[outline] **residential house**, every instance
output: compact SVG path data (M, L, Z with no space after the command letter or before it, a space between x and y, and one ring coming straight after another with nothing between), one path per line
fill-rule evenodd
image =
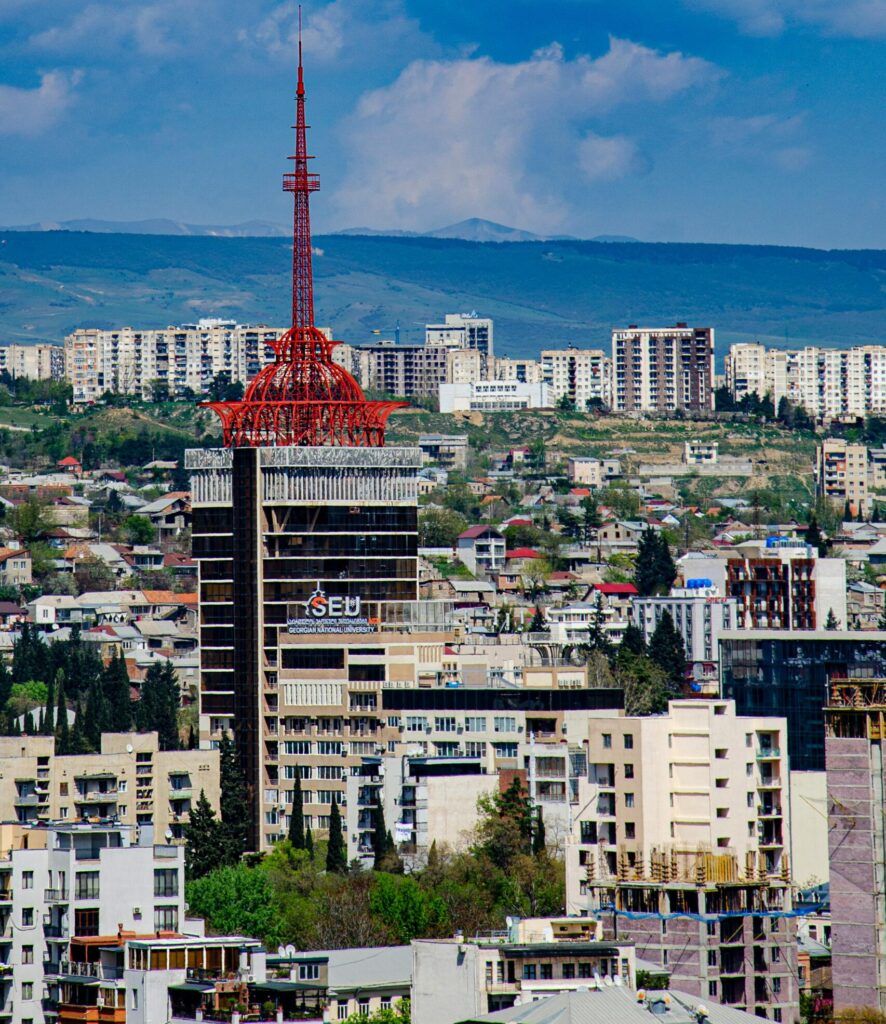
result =
M459 559L474 575L496 573L506 564L506 550L505 539L499 531L490 526L476 525L469 528L458 537L456 544L456 554Z

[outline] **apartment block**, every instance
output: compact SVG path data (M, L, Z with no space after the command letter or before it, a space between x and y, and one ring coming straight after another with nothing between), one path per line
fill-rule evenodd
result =
M486 363L481 353L474 349L453 349L448 352L447 361L446 382L455 384L474 383L486 378Z
M65 337L64 345L65 376L73 388L73 400L78 403L95 402L106 392L137 395L149 399L157 382L166 386L171 395L181 395L187 388L197 395L203 394L216 376L223 373L233 382L245 383L274 358L273 343L282 333L282 329L264 326L239 325L232 321L206 319L190 325L173 326L160 330L141 330L125 327L115 330L80 329Z
M607 408L611 406L611 361L603 351L594 349L583 350L573 347L569 347L564 350L543 350L540 354L541 381L548 386L550 400L555 404L566 399L577 409L583 411L595 405Z
M567 908L573 913L583 910L590 880L646 877L654 856L664 855L680 876L689 877L701 850L728 854L744 865L750 862L768 875L780 875L787 870L787 839L789 828L786 719L738 716L733 701L671 701L666 715L634 718L617 714L592 719L588 725L586 808L576 816L567 855Z
M810 346L795 350L768 349L758 344L732 345L725 359L726 385L733 397L739 400L747 394L754 394L761 398L768 394L776 407L783 397L802 407L817 420L853 418L882 414L886 409L886 346L859 346L847 349L825 348Z
M853 515L864 514L869 511L869 485L875 482L870 478L878 474L873 473L868 447L862 444L850 443L842 439L828 438L817 448L814 475L817 496L828 500L843 509L847 507ZM879 459L873 462L879 469Z
M494 361L494 371L492 375L493 379L501 381L514 381L532 384L541 382L541 364L538 360L501 357L496 357Z
M353 348L358 380L363 388L401 397L423 397L436 396L440 386L447 383L449 368L450 349L442 345L399 345L386 341L376 345Z
M56 755L53 736L0 737L0 775L11 782L0 788L0 819L28 824L113 818L121 823L152 831L153 836L181 839L192 807L203 791L216 811L220 800L219 757L217 750L159 751L157 733L103 734L100 754Z
M56 823L43 827L1 825L4 855L0 863L0 884L4 898L0 903L0 962L0 1015L18 1024L56 1020L63 1024L92 1019L123 1024L126 1018L121 982L123 971L103 971L95 961L99 947L118 944L123 933L155 935L184 925L184 846L153 842L150 830L117 825ZM94 956L79 956L78 950L91 945ZM108 1013L99 1019L97 1007L107 1007ZM93 1017L84 1009L91 1006Z
M61 346L48 344L23 345L19 344L0 345L0 372L7 372L11 377L33 380L63 380L65 376L65 351Z
M598 489L606 486L614 480L621 476L621 462L617 459L600 459L582 456L570 456L567 461L567 477L574 484L592 489Z
M817 550L800 540L773 535L763 540L752 540L734 545L734 555L725 558L700 557L692 559L692 572L699 578L707 578L719 593L737 602L736 628L786 630L823 630L831 612L840 627L847 623L846 564L842 558L819 558Z
M494 332L492 319L478 316L474 311L470 313L446 314L444 324L428 324L425 329L425 345L429 347L441 346L451 348L474 350L481 354L484 364L491 363L494 356Z
M521 1004L530 1004L548 995L616 984L636 988L636 956L631 943L599 941L597 923L585 918L511 920L508 935L413 941L413 1018L425 1024L453 1024Z
M418 446L422 454L422 464L432 463L446 469L458 469L462 470L466 468L469 449L469 440L468 435L421 434L418 440Z
M672 328L641 328L633 325L626 329L613 329L612 334L612 409L619 412L650 412L701 411L713 409L714 328L691 328L682 322Z

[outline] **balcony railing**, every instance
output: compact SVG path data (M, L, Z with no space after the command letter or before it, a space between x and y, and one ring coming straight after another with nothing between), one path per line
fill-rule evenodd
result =
M44 892L44 901L47 903L68 902L69 898L69 894L67 889L46 889Z

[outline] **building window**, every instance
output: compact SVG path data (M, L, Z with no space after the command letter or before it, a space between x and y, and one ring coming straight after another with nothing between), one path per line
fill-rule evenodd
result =
M299 976L300 980L315 980L319 979L320 967L318 963L304 963L299 965Z
M717 950L709 950L707 954L707 960L708 966L715 967L717 966Z
M588 962L582 962L578 964L578 978L591 978L591 964Z
M456 721L455 717L447 716L442 717L438 716L435 719L435 729L439 732L456 732Z
M154 869L154 896L167 898L178 896L179 884L179 873L177 869Z
M77 872L75 878L75 899L98 899L100 895L99 876L99 872L95 871L88 872Z
M21 988L22 1000L29 1000L33 999L33 983L29 982L23 982Z
M97 909L91 909L87 910L75 909L75 933L78 937L83 936L94 936L99 934L98 930L99 926L99 913Z
M634 793L625 793L625 808L633 808L635 804L634 803Z
M625 822L625 837L628 839L635 839L635 823L631 822Z
M708 991L709 997L716 998L717 996L717 981L708 981Z
M782 1022L782 1012L781 1008L777 1007L773 1009L773 1020L776 1022Z
M575 979L575 963L564 963L562 966L562 975L563 979Z
M625 779L634 779L634 764L624 764L624 775Z
M385 996L381 998L380 1007L382 1010L386 1010L390 1009L392 1004L392 1000L390 996Z
M34 949L33 945L24 945L21 950L22 964L34 964Z
M340 1001L337 1007L337 1020L346 1020L348 1016L348 1003Z
M624 734L623 738L624 744L624 749L628 750L633 748L633 734Z
M542 963L540 966L540 976L542 980L549 980L553 979L553 967L552 963Z
M22 889L29 889L33 888L34 879L34 875L33 871L22 871Z
M537 974L537 965L533 963L527 963L523 965L522 972L522 980L536 980Z
M358 1001L358 1010L359 1014L364 1015L369 1015L369 1009L370 1005L368 999L362 999Z
M612 745L612 734L602 734L603 749L611 749Z
M779 947L776 946L772 948L771 955L771 963L779 963L781 959L781 952Z
M23 908L21 921L22 927L33 927L34 923L34 908Z
M772 979L772 990L774 994L780 994L781 990L781 977L777 976Z
M154 931L178 931L178 906L157 906L154 911Z

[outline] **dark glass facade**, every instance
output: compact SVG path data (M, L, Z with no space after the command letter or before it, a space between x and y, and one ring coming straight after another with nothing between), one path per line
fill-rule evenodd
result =
M737 714L785 717L787 721L789 765L792 770L825 771L824 741L825 733L823 709L827 700L829 681L839 677L886 677L886 645L881 641L865 639L862 632L857 637L786 639L782 638L720 639L721 693L723 697L735 700Z

